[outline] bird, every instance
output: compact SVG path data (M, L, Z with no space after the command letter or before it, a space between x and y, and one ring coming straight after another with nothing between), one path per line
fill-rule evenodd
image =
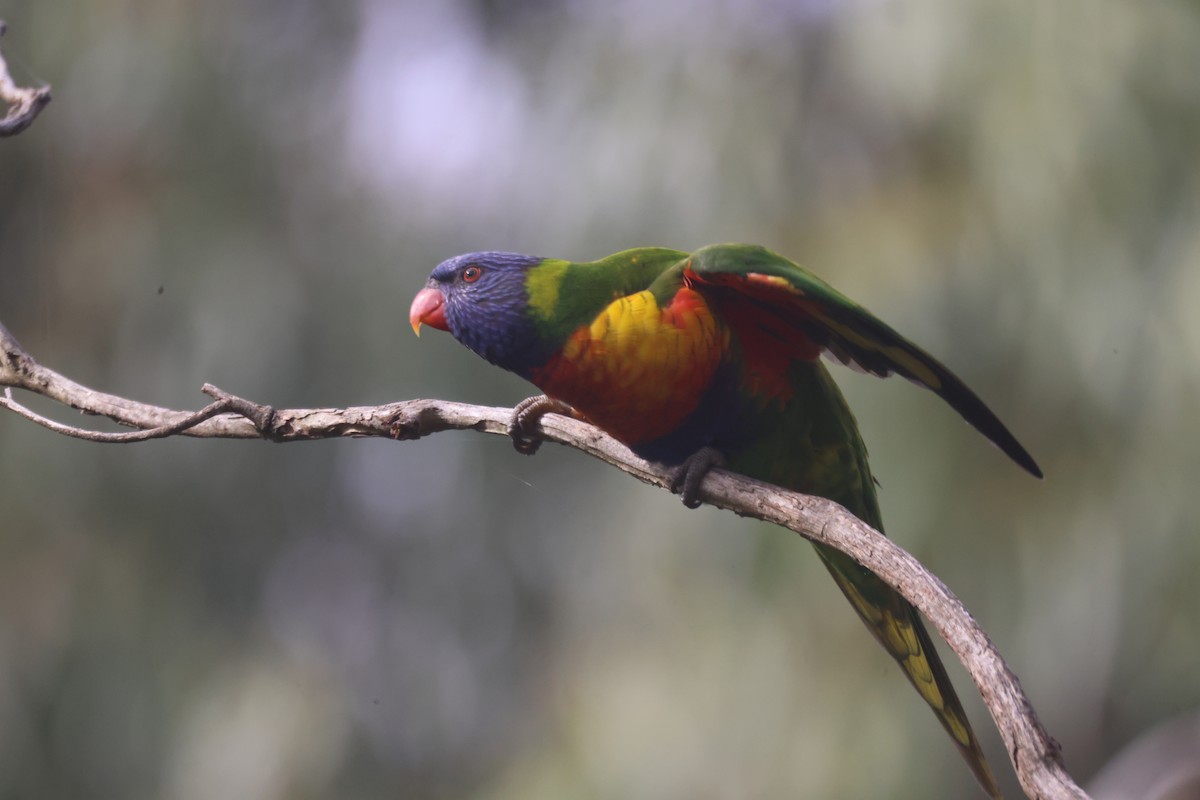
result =
M759 245L717 243L690 253L658 246L628 249L592 262L577 262L496 251L463 254L439 263L411 304L409 321L418 336L422 325L445 331L484 359L533 383L542 393L517 404L508 430L518 450L532 454L539 444L538 421L545 413L562 413L591 423L645 459L671 469L671 485L687 506L697 506L703 477L714 465L791 490L831 499L877 530L884 530L874 480L856 420L821 357L882 378L896 373L934 392L1026 472L1043 477L1034 459L976 394L940 362L807 269ZM818 555L859 616L936 715L983 789L994 798L1001 794L959 699L916 609L880 578L834 548L816 544Z

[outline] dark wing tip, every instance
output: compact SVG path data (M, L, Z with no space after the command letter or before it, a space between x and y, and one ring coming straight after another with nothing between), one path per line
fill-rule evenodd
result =
M1040 480L1044 478L1044 474L1040 468L1030 455L1026 452L1022 451L1024 458L1017 461L1022 467L1034 477Z
M980 398L955 376L939 364L943 385L933 391L945 400L972 426L996 446L1019 466L1035 478L1040 479L1044 477L1043 472L1033 458L1008 429Z
M1006 443L1001 445L1001 449L1024 470L1034 477L1040 480L1044 478L1043 472L1033 458L1017 440L1012 435L1008 434Z

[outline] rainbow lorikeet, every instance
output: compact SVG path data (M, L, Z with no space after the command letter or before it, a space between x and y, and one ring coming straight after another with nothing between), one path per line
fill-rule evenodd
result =
M594 424L646 459L675 467L676 487L692 505L702 476L713 464L784 487L834 500L879 531L882 521L866 451L850 409L820 359L821 352L880 377L897 373L935 392L1024 469L1041 478L1036 462L981 400L943 365L810 272L759 246L733 244L708 246L691 254L664 248L629 249L594 262L578 263L499 252L463 254L438 265L412 303L409 319L417 333L421 324L444 330L488 361L528 379L546 394L518 405L511 431L519 450L536 448L536 419L548 411L573 414ZM933 710L988 793L999 797L997 786L952 685L915 608L873 574L837 550L817 546L818 553L855 610Z

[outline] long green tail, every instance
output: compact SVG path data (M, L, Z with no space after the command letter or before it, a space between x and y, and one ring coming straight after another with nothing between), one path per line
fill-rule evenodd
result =
M880 643L899 664L911 683L931 707L955 743L981 785L993 799L1001 797L997 784L951 682L916 609L879 578L839 551L817 544L817 551L834 579L861 618Z

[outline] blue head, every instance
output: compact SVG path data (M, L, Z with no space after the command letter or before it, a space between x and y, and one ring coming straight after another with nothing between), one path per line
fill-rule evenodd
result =
M542 341L528 311L528 297L525 286L527 272L542 262L541 258L506 252L478 252L457 256L441 263L432 272L424 288L415 296L410 312L410 322L417 331L422 324L448 331L460 342L479 355L501 367L524 375L529 368L543 364L552 351Z

